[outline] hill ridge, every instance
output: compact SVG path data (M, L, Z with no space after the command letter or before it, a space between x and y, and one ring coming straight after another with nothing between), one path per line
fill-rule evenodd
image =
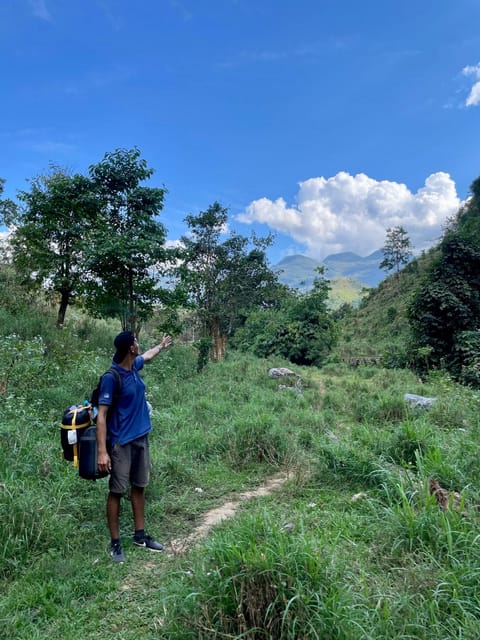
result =
M324 267L326 277L331 280L338 277L349 277L356 281L362 286L375 287L384 279L385 275L379 266L384 254L380 249L364 257L359 256L352 251L329 255L321 261L301 254L294 254L285 257L272 268L279 273L279 281L291 287L306 290L310 289L317 274L315 270L319 267Z

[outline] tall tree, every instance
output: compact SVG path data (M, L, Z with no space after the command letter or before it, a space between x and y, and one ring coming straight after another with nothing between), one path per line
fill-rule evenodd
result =
M385 244L382 249L384 257L379 268L389 271L394 269L397 277L401 266L407 264L412 256L411 243L406 231L402 226L392 227L387 229Z
M181 239L185 247L183 259L176 272L186 297L196 310L203 329L203 334L212 340L212 356L215 361L223 358L227 339L246 316L248 309L270 304L274 298L276 290L280 287L276 276L268 267L265 249L272 242L272 237L250 239L233 233L222 243L220 238L226 231L229 211L216 202L197 216L189 215L186 220L190 233Z
M63 325L67 308L73 301L78 292L84 272L84 249L96 212L96 197L90 181L82 175L70 175L62 168L52 167L49 174L36 176L31 182L31 190L19 192L18 197L24 206L14 209L10 208L6 221L14 227L10 242L15 266L28 282L54 292L59 295L59 307L57 317L57 326Z
M138 148L128 149L119 149L105 154L103 160L89 168L90 177L99 195L100 213L87 262L90 273L87 289L86 304L88 309L98 315L120 317L123 329L128 329L138 333L142 322L152 314L154 306L161 299L164 292L159 283L159 273L169 256L169 252L164 245L167 230L157 217L163 207L165 189L142 186L143 182L151 177L154 172L140 156Z

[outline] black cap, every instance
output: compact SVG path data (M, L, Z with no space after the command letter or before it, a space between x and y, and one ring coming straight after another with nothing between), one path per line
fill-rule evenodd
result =
M130 331L124 331L117 335L114 341L114 345L116 349L116 353L114 354L113 361L118 364L122 362L125 358L129 351L130 347L134 344L135 338L134 334Z

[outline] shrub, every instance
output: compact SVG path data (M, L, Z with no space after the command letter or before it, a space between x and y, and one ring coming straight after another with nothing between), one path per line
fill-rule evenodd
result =
M237 331L233 343L238 348L251 351L262 358L273 354L281 356L296 364L321 366L337 340L336 326L327 308L328 293L329 289L327 281L320 278L315 280L313 290L307 293L296 293L292 291L281 300L280 309L257 311L248 316L243 327Z

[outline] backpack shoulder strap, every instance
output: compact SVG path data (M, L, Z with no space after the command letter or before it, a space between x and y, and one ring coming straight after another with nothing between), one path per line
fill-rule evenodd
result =
M115 368L111 367L105 372L104 376L105 374L111 374L115 380L115 386L114 399L116 400L120 397L122 389L122 382L121 377L119 373Z

